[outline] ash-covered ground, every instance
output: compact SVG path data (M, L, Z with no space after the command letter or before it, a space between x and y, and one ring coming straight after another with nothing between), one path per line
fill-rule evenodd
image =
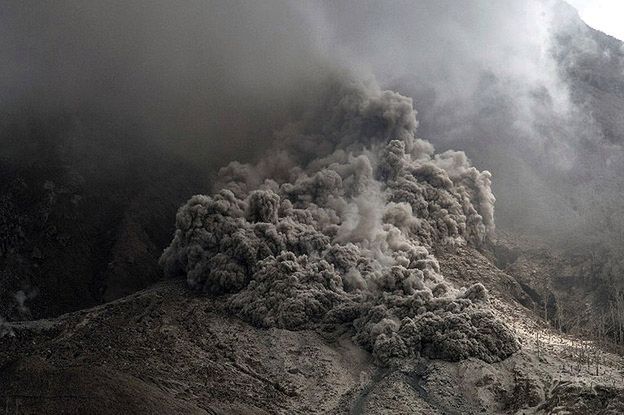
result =
M2 391L9 413L120 413L217 413L222 414L289 413L382 414L423 413L458 414L495 413L508 414L591 413L620 414L624 405L622 385L624 360L602 344L559 333L512 297L521 290L514 279L472 248L459 248L455 253L437 257L449 283L465 285L481 280L490 290L489 308L495 317L507 324L522 348L500 362L489 363L473 357L454 362L422 356L383 364L354 340L355 330L347 325L312 329L259 328L232 315L227 297L207 297L188 288L183 281L169 281L111 303L53 319L5 324L0 354Z

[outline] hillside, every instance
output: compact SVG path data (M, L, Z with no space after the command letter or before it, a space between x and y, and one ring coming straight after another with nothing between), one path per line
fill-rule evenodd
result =
M518 333L523 349L504 361L490 364L473 358L459 362L423 359L405 361L396 367L380 367L370 355L352 342L349 328L327 332L255 328L224 312L224 299L196 296L179 281L166 282L111 303L52 319L3 325L0 353L2 395L11 414L14 407L17 413L130 413L134 414L163 413L337 413L399 414L409 410L418 413L462 414L481 413L525 413L618 414L624 409L623 389L624 360L594 344L555 332L516 301L511 294L517 292L513 278L497 268L485 257L473 251L463 250L440 261L445 273L463 284L476 277L491 288L493 309Z

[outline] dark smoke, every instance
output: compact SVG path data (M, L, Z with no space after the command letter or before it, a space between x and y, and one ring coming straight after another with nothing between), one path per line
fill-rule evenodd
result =
M410 99L390 91L381 90L373 80L364 82L344 75L332 79L318 105L276 133L275 143L255 165L234 162L221 170L214 196L195 196L177 213L175 238L160 260L168 276L184 275L192 288L211 294L233 293L228 299L229 307L245 319L260 326L296 329L350 322L356 329L355 338L383 362L422 354L429 357L457 360L473 356L491 362L508 356L520 347L509 329L484 309L488 293L480 283L461 291L446 283L430 248L470 244L479 248L493 233L493 196L490 189L490 174L471 167L464 153L449 151L435 155L431 144L415 137L417 123Z
M288 117L294 106L292 101L307 84L315 81L325 69L320 50L321 40L312 15L303 7L285 1L262 4L251 2L189 1L182 6L166 1L109 1L105 2L59 1L4 1L0 18L0 38L3 62L0 74L0 101L3 111L14 113L22 107L40 116L73 114L90 127L95 116L112 124L125 123L136 126L152 145L159 145L193 159L215 163L219 160L251 156L250 142L261 140L259 133Z
M564 2L551 0L501 1L469 0L460 7L453 1L396 1L389 7L375 0L307 3L285 1L257 2L191 1L182 6L163 1L58 2L6 1L0 19L3 62L0 79L0 102L6 113L21 118L25 107L36 118L70 116L92 129L95 116L110 125L133 128L142 138L136 147L161 147L211 170L228 160L251 161L273 138L272 132L318 100L316 91L337 66L375 74L381 85L412 97L421 122L420 133L442 149L463 148L478 166L493 171L498 202L498 223L567 240L571 231L578 237L587 233L576 228L587 216L577 207L583 198L571 197L570 181L592 190L598 177L614 170L596 172L596 165L612 148L614 126L603 132L585 97L570 88L569 69L583 64L583 53L567 53L574 49L602 56L601 46L593 43L566 45L561 33L588 31ZM83 152L109 155L108 148L90 146ZM99 121L95 128L110 141L110 128ZM3 137L4 153L11 153L17 144ZM128 147L127 143L115 142L109 148ZM76 146L95 139L80 137ZM622 157L608 157L619 167Z

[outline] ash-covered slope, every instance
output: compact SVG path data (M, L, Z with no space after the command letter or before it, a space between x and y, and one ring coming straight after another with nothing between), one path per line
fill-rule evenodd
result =
M523 345L520 351L500 362L490 363L472 358L456 362L423 358L402 360L391 367L377 365L374 358L351 340L353 333L346 325L330 331L257 328L230 314L227 297L207 297L191 290L181 281L169 281L111 303L48 320L4 324L0 344L0 396L10 413L97 414L207 413L216 414L384 414L422 413L433 414L546 414L566 411L573 414L618 414L623 411L622 359L593 344L554 332L512 299L513 279L472 248L466 247L439 256L441 268L455 284L483 281L490 290L490 304L495 315L506 322Z
M553 174L551 185L546 179L543 184L550 189L539 193L550 202L559 199L554 210L560 217L541 227L515 226L504 228L498 246L499 253L506 256L500 264L523 285L529 298L525 303L528 307L538 309L540 314L554 325L565 330L596 338L605 338L620 344L624 343L624 281L622 277L624 245L622 239L624 224L621 213L624 203L622 174L624 167L624 42L587 26L573 9L563 3L556 10L557 31L553 33L552 50L559 74L565 83L576 111L575 119L583 121L572 129L573 135L567 135L546 123L544 129L553 131L552 136L572 148L576 154L568 168ZM551 168L549 164L539 164L535 170L547 170Z

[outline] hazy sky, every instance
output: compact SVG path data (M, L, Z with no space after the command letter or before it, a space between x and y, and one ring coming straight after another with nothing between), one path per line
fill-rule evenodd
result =
M578 10L582 19L590 26L619 39L624 41L624 26L623 22L624 16L624 0L566 0Z

